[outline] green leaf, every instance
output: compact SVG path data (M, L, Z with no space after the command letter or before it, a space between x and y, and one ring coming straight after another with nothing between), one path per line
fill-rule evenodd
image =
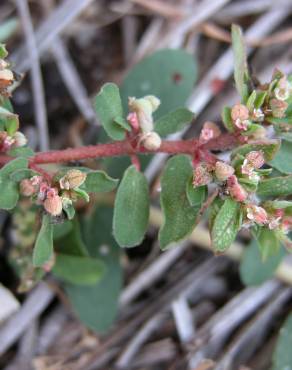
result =
M240 204L232 199L228 197L224 202L222 206L216 216L213 226L211 230L211 237L213 246L216 252L223 252L230 247L231 243L235 240L239 227Z
M123 140L125 136L125 129L119 124L117 124L115 120L123 117L123 111L119 89L114 83L107 83L101 88L100 92L96 95L95 100L95 109L98 116L108 136L115 140Z
M273 354L273 370L292 370L292 353L291 349L292 337L292 314L290 314L284 323L280 330L280 333L277 341L275 350Z
M257 94L255 90L253 90L253 91L250 95L247 100L246 105L249 110L249 111L253 111Z
M106 174L104 171L91 171L87 173L87 176L85 181L80 188L90 193L93 192L107 192L111 191L115 189L118 183L118 179L114 179Z
M261 108L262 104L263 105L267 95L267 92L265 91L257 91L257 95L254 103L254 107L257 109Z
M159 232L159 239L161 248L164 250L170 247L172 243L178 242L190 234L195 226L198 213L202 205L191 206L187 197L186 188L193 171L189 156L177 155L168 160L163 172L161 180L161 192L160 201L164 217L164 222Z
M245 156L247 154L251 151L258 151L262 150L264 154L266 162L267 161L271 161L274 157L279 149L281 144L279 140L260 140L262 141L257 141L247 144L241 146L232 151L232 158L234 158L237 154Z
M269 178L270 179L261 180L258 185L257 194L260 196L274 196L272 197L291 195L292 193L292 175L288 175L290 176L277 177Z
M7 154L10 156L15 157L21 157L28 158L34 156L34 151L29 147L23 146L25 147L17 147L9 150Z
M42 219L42 225L37 237L33 252L33 265L36 267L42 267L45 263L49 261L53 253L53 226L51 222L51 219L49 215L44 215Z
M246 82L248 78L248 72L246 58L246 54L244 42L242 32L239 26L232 24L232 44L234 55L234 77L237 90L241 97L244 103L247 97L248 91L247 87Z
M18 26L18 20L16 17L12 17L4 22L0 25L0 42L4 42L10 38L16 30ZM0 57L3 58L1 55Z
M186 192L187 198L191 206L197 207L201 208L203 203L205 202L207 196L208 190L207 186L194 187L192 183L193 178L192 175L187 183L186 190Z
M260 227L255 236L256 239L260 250L263 261L264 261L269 257L274 255L278 252L280 247L280 243L274 230L271 230L265 227Z
M76 217L71 221L66 221L58 226L54 224L54 238L57 239L56 248L55 248L58 253L69 255L80 256L88 256L88 252L81 236L80 227L77 217ZM64 229L60 230L61 226ZM66 232L64 234L65 229Z
M87 202L89 202L90 198L87 192L84 190L80 188L74 188L74 190L75 194L76 194L81 198Z
M118 118L115 118L114 122L116 123L122 128L128 131L131 131L131 126L125 118L121 117L116 117Z
M0 171L0 176L7 176L18 170L23 169L28 167L28 160L25 158L18 158L13 160L12 160L5 165Z
M8 210L13 209L16 205L18 201L19 197L19 192L17 184L13 181L6 177L2 176L0 176L0 209Z
M156 121L154 125L154 130L161 136L166 136L181 130L188 124L191 122L194 117L194 113L185 108L179 108L163 116Z
M104 264L99 259L83 256L78 256L62 254L57 254L56 261L52 271L54 275L60 279L73 284L80 285L93 285L97 283L102 277L104 273Z
M16 182L10 179L10 175L14 172L21 169L25 169L28 165L28 161L23 158L18 158L11 161L4 166L0 171L0 209L10 210L16 206L19 196L18 186L17 186Z
M7 57L8 53L4 44L0 43L0 58L3 59Z
M285 174L292 174L292 147L291 143L284 140L282 140L280 149L277 153L275 157L273 159L269 164L273 167L277 169L279 171Z
M222 111L221 116L223 123L226 129L230 132L234 132L234 127L231 116L231 108L227 106L225 106Z
M209 208L208 209L208 215L209 223L208 221L209 226L209 230L212 230L216 217L221 208L224 203L224 202L218 195L213 201Z
M283 124L292 125L292 116L287 116L282 118L272 117L266 117L266 121L272 124L276 125Z
M278 253L269 256L264 260L263 260L259 247L257 240L253 239L249 246L245 250L242 258L240 264L240 277L242 282L247 286L258 285L273 277L273 275L278 266L283 259L285 255L285 250L281 247Z
M175 49L164 49L156 52L144 59L132 68L121 85L121 94L124 108L127 109L128 97L133 96L139 98L148 95L155 95L161 100L161 104L154 116L156 119L179 107L184 106L186 101L193 89L197 76L197 68L193 56L183 50Z
M74 218L75 214L75 209L73 205L74 204L66 204L68 205L63 205L63 209L67 216L68 220L72 220Z
M122 284L122 270L120 262L120 256L121 250L114 241L111 231L112 209L108 207L103 206L95 209L95 211L84 219L82 223L82 230L87 248L91 257L97 258L103 262L105 266L105 272L100 281L94 286L79 286L71 284L65 284L65 288L75 312L79 318L86 326L99 333L105 333L111 326L116 316L118 308L118 300Z
M144 237L144 235L147 229L149 216L149 193L147 180L143 174L136 170L135 166L131 165L125 172L122 180L117 192L115 202L113 224L113 233L116 240L121 247L132 247L141 243Z
M2 106L1 108L0 106L0 113L1 123L2 127L4 123L4 128L11 137L18 129L19 127L19 121L18 116Z
M13 181L18 182L24 179L30 178L36 175L39 175L39 173L30 169L26 168L22 169L20 169L15 171L10 175L10 179Z
M66 220L66 221L56 224L53 225L53 236L54 240L58 240L58 239L62 238L71 232L73 228L73 223L71 222Z

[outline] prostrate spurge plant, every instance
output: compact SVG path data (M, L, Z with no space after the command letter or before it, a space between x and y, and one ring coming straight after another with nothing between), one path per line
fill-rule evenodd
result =
M273 168L280 168L274 157L279 150L282 138L286 146L291 140L292 122L292 79L276 69L269 83L261 84L255 82L248 72L240 27L233 26L232 35L235 60L235 83L241 100L232 107L224 107L222 114L222 120L227 132L223 133L214 122L205 122L198 139L173 141L161 140L163 135L180 130L183 124L192 121L193 114L185 108L180 108L154 121L153 114L161 104L157 97L150 95L142 97L129 97L128 113L124 113L118 87L112 83L104 85L95 100L96 111L106 133L114 141L109 143L56 151L34 153L27 145L26 137L18 130L18 116L13 113L9 99L9 90L14 80L14 75L5 59L8 54L2 44L0 51L0 89L1 97L0 120L0 162L3 166L0 172L0 208L9 210L15 207L20 197L30 199L31 203L23 202L21 208L17 207L15 217L38 207L42 220L33 251L33 264L42 273L53 268L56 275L73 282L74 278L70 272L70 265L76 273L84 267L84 271L98 271L98 275L81 273L84 285L96 282L103 265L85 255L78 258L75 255L59 258L54 268L53 236L54 224L65 219L73 219L75 212L74 206L79 199L88 202L90 193L111 191L118 185L118 180L112 178L102 171L94 171L87 168L62 167L57 173L50 173L38 166L51 163L63 163L91 158L110 157L125 155L131 156L132 164L125 172L118 188L115 200L113 223L113 234L120 247L132 247L140 244L148 227L149 209L149 193L147 180L140 170L138 154L165 152L174 155L166 164L161 179L161 194L160 198L164 221L159 233L161 249L165 249L189 235L208 208L210 234L215 252L224 252L232 243L242 228L248 228L257 240L265 257L274 252L280 242L289 248L291 243L287 235L292 228L292 201L285 200L292 192L292 175L283 176ZM213 152L226 152L228 160L219 159ZM18 231L26 242L31 243L26 235L24 227ZM30 213L29 222L34 223Z

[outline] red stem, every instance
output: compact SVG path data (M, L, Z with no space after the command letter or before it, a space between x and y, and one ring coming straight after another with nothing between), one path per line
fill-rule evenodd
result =
M223 134L219 137L211 140L205 144L201 145L197 139L188 140L166 141L168 140L163 141L159 149L155 151L151 151L139 146L133 147L131 143L127 140L123 141L118 141L105 144L100 144L93 146L87 146L75 148L70 148L63 150L57 150L53 151L36 153L33 157L30 158L30 166L39 164L60 163L94 158L109 157L127 155L131 156L137 154L151 154L160 152L170 154L187 154L194 155L198 149L202 150L225 150L233 147L238 143L238 139L235 135L229 134ZM14 159L4 154L0 156L0 164L4 164Z

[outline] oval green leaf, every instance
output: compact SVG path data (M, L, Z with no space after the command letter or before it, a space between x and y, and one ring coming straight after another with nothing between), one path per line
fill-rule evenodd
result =
M161 180L161 192L160 201L164 218L164 222L159 232L159 239L161 248L164 250L170 247L172 243L180 241L191 233L196 224L197 216L202 204L198 203L196 206L192 206L189 202L186 191L187 184L192 174L193 169L189 157L184 155L178 155L170 159L169 159L163 172Z
M120 120L123 116L123 110L118 86L113 83L107 83L101 88L100 92L96 95L95 100L95 108L97 115L100 120L102 125L109 137L110 137L114 140L123 140L125 136L125 129L119 124L115 121L116 119Z
M49 215L44 215L42 219L42 225L37 237L33 252L33 266L40 267L50 260L53 252L53 224L51 223L51 219Z
M213 247L216 252L223 252L230 247L231 243L235 240L237 233L239 229L240 209L240 204L232 199L227 197L215 218L211 232L211 236Z
M56 260L55 264L52 271L54 275L63 280L70 283L78 285L91 285L95 284L102 278L104 271L104 264L99 259L83 256L70 255L62 254L58 254Z
M143 174L136 170L135 166L130 166L125 172L122 180L117 192L115 202L113 222L113 234L118 244L123 247L132 247L141 243L144 237L144 235L147 229L149 216L149 193L147 180Z

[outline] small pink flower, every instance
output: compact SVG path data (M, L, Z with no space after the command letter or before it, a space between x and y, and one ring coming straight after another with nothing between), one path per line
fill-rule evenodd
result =
M264 165L265 161L264 155L263 151L250 151L246 156L247 161L255 168L258 169L262 167Z
M282 218L284 215L284 210L282 209L276 209L275 212L275 216L278 217Z
M136 112L132 112L128 114L127 119L127 120L130 124L134 130L134 131L138 132L140 127L139 124L139 122L138 117Z
M229 177L227 181L227 188L231 197L238 201L238 202L242 202L246 199L248 195L244 188L239 184L236 176L234 175L233 175Z
M208 169L206 165L205 165L200 164L195 167L193 177L193 186L196 187L206 185L212 181L212 176Z
M249 120L242 120L239 118L237 119L236 119L234 123L237 128L244 131L247 131L248 127L250 123Z
M200 134L200 141L204 142L208 142L208 141L217 137L220 136L221 132L217 125L214 123L210 121L208 121L204 123L204 124Z
M253 204L249 204L246 209L247 211L247 218L252 221L260 225L263 225L268 223L268 217L267 213L263 207L257 206Z

